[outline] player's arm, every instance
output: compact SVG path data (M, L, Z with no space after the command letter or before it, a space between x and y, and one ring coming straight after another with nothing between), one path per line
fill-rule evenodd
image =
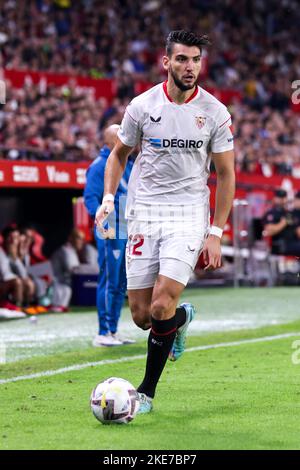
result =
M126 145L117 137L117 140L115 146L109 156L106 164L104 180L104 197L108 194L116 194L122 176L125 170L128 158L133 148Z
M118 137L115 145L107 160L104 178L104 191L102 203L96 214L95 222L99 229L103 231L103 222L114 209L114 197L116 193L122 176L125 170L126 164L133 147L123 144L121 140Z
M274 236L278 234L283 230L285 229L288 224L287 223L287 219L285 218L281 218L281 220L277 223L270 223L265 225L264 230L264 235L273 237Z
M234 150L230 150L212 154L212 158L216 171L217 177L216 200L215 211L214 215L213 226L218 228L222 231L228 218L232 206L235 190L234 154ZM206 240L204 246L203 253L204 261L206 265L206 270L215 269L221 267L221 238L219 234L213 234L213 231Z

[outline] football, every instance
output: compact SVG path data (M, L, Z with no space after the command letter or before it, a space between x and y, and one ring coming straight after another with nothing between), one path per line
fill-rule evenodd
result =
M92 411L97 420L104 424L126 424L133 420L137 413L139 408L139 399L138 394L134 386L129 382L121 378L112 377L98 384L92 392L90 403Z

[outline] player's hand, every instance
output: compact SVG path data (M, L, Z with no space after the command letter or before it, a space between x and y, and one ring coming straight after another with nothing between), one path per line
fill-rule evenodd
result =
M287 214L286 219L286 224L288 225L292 225L293 223L293 219L291 215L292 214Z
M110 201L105 201L107 202L102 203L100 207L97 210L95 218L95 224L97 229L101 234L104 239L110 238L114 238L114 229L112 228L105 229L104 227L104 223L105 221L108 217L114 210L114 202Z
M219 268L222 266L221 243L221 239L214 235L210 235L205 241L203 251L203 259L206 266L203 270L214 270Z
M285 228L291 223L291 219L287 217L282 217L280 220L280 226L281 230Z

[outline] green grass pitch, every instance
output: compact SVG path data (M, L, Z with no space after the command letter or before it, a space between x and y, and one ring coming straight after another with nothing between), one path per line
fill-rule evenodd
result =
M274 323L271 318L269 324L249 329L231 330L194 334L188 338L187 348L237 342L237 345L225 345L214 348L187 351L179 362L168 363L159 384L154 403L154 411L148 415L138 415L131 424L104 426L95 420L89 408L90 392L97 383L110 376L121 376L137 386L143 375L145 358L72 370L56 375L3 383L5 380L24 375L107 359L115 359L145 354L146 342L142 339L132 346L124 346L112 349L95 349L88 346L66 351L58 351L0 365L0 449L58 449L153 450L250 449L300 449L300 365L292 362L292 355L297 358L294 341L300 340L300 309L297 301L298 289L272 290L265 289L260 291L267 303L273 302L273 310L276 317L276 299L287 295L288 308L299 313L298 320ZM212 299L218 297L218 304L228 318L239 308L242 296L246 309L250 302L255 302L254 291L245 289L241 292L219 289L205 294ZM193 296L196 303L201 301L203 293L194 291ZM255 338L261 338L260 342L248 342ZM279 336L272 340L262 339L271 336ZM261 308L261 316L266 315L266 309ZM16 329L17 322L10 322Z

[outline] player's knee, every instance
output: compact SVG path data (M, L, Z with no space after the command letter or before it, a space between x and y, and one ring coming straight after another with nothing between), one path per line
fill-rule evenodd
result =
M28 290L33 291L34 291L35 286L33 282L30 278L24 278L23 281L24 285Z
M144 330L146 330L150 328L151 324L150 319L150 315L146 308L136 305L132 305L131 308L132 318L135 324L140 328Z
M23 287L23 283L21 278L17 277L12 280L12 285L16 288L21 289Z
M163 320L168 312L170 307L170 302L166 299L161 298L154 301L151 306L151 316L158 320Z
M151 324L152 323L148 322L150 321L143 318L136 316L133 315L133 320L136 325L140 328L144 330L148 330L150 328Z

